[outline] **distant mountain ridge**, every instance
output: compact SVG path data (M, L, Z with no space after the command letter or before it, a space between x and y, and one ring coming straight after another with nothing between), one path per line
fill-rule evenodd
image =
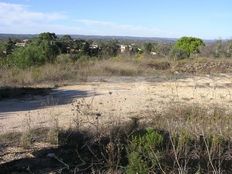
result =
M94 40L114 40L136 42L158 42L167 43L171 43L175 42L178 38L171 38L153 37L146 37L128 36L110 36L92 35L76 35L70 34L70 36L74 39ZM8 34L0 33L0 40L6 40L9 38L15 39L19 39L23 40L24 39L30 39L35 37L39 35L37 34ZM213 42L216 40L205 40L205 42ZM65 34L57 34L58 37L60 37L64 35Z
M70 36L74 39L94 40L114 40L131 41L149 41L153 42L157 41L162 42L174 42L178 39L173 38L169 38L151 37L143 37L125 36L110 36L92 35L76 35L70 34ZM39 35L37 34L6 34L2 33L4 34L0 34L0 40L7 40L8 38L17 39L30 39L35 37ZM58 34L57 37L63 36Z

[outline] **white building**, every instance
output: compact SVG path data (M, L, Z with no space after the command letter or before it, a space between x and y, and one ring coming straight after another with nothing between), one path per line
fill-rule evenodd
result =
M125 53L126 51L127 45L120 45L120 51L121 53Z
M20 47L25 47L26 45L29 41L28 39L24 39L24 40L21 41L23 42L18 42L14 45Z

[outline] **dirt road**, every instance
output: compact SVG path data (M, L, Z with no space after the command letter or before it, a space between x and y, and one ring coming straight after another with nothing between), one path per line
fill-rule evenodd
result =
M101 115L99 121L103 122L122 121L128 120L129 117L134 116L142 116L142 113L152 110L160 111L164 108L174 103L178 104L183 103L200 103L208 105L215 104L230 107L232 100L232 75L223 75L223 74L217 77L206 76L202 77L180 78L182 79L164 81L155 79L149 80L142 78L137 78L131 81L125 80L117 80L107 79L102 82L90 82L77 85L61 87L54 90L47 96L39 96L21 99L15 99L0 101L0 127L1 133L12 131L22 131L30 127L52 126L53 124L58 122L60 127L67 128L74 124L73 120L77 117L77 113L89 112L93 112L93 118L78 118L83 120L88 119L95 119L96 115ZM81 117L85 117L83 113Z

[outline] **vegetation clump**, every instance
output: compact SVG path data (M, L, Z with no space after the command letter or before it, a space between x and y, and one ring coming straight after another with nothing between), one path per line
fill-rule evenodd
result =
M177 41L174 46L171 52L171 54L174 58L179 59L189 58L191 54L199 54L200 52L200 48L205 45L204 41L201 39L193 37L183 37L178 40Z

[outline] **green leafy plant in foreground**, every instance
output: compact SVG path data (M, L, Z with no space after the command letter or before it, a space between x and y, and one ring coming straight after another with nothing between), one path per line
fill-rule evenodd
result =
M126 173L130 174L134 173L143 174L148 173L149 169L152 167L157 167L159 162L160 154L158 148L162 145L163 141L163 136L159 133L156 131L152 129L147 129L145 134L143 135L138 135L132 136L132 139L128 147L128 158L129 164L128 164Z

